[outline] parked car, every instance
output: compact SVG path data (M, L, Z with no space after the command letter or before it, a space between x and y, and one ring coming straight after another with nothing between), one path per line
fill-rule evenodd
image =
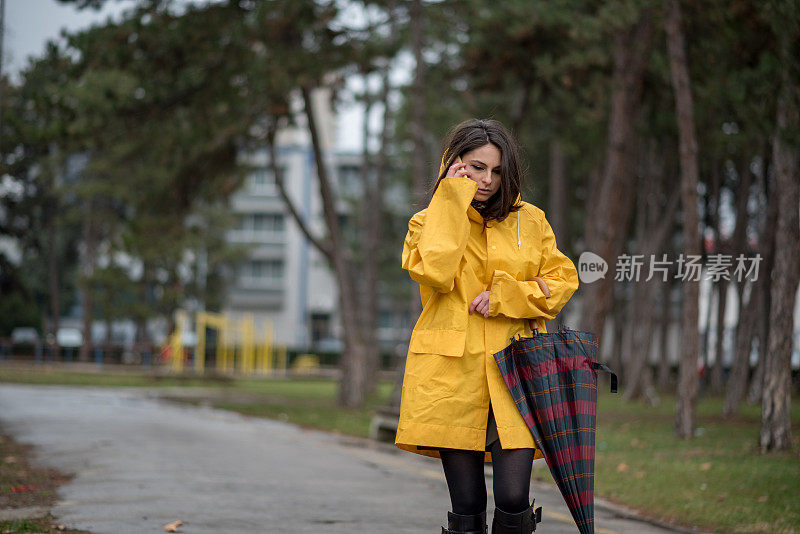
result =
M11 340L12 344L25 344L36 345L40 340L39 334L35 328L31 327L17 327L12 330L11 335Z
M60 347L69 348L75 348L80 347L83 343L83 339L82 332L77 328L67 327L63 327L58 330L56 337L56 342Z

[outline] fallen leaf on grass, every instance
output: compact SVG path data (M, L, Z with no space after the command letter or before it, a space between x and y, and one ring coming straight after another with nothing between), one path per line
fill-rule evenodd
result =
M167 532L171 532L174 533L178 532L177 528L183 524L182 521L178 520L177 521L171 522L164 526L164 530Z
M764 495L765 496L761 496L756 500L759 502L767 502L768 500L768 496Z
M722 502L726 499L726 495L718 495L716 499L717 502Z
M712 464L711 462L707 462L700 465L700 470L705 471L709 470L711 468Z
M38 486L30 485L16 485L18 486L13 486L11 487L11 491L15 493L22 492L32 491L38 488Z
M646 473L643 471L637 471L634 476L635 476L636 479L643 479Z
M621 463L617 466L617 470L618 472L622 472L627 471L628 467L628 466L625 462Z

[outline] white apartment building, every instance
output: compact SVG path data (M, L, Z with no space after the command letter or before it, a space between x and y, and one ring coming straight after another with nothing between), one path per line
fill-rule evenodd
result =
M231 205L240 223L229 233L229 241L248 246L248 257L229 284L224 313L235 320L251 314L255 318L256 340L262 340L265 320L273 323L274 343L301 350L340 350L341 324L338 312L338 290L335 278L325 259L307 239L293 219L280 196L269 166L269 151L265 148L247 156L246 160L256 168L243 187L232 196ZM276 143L277 155L287 191L301 217L316 237L326 235L323 210L311 140L305 122L295 127L278 131ZM361 155L354 153L337 152L333 149L336 129L327 93L319 90L313 94L317 125L330 179L338 197L342 193L358 193ZM341 201L337 206L343 216L347 212L347 204ZM303 113L296 113L297 119L304 119Z

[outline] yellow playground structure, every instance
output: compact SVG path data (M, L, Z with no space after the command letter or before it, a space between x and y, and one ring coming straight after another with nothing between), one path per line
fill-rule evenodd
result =
M287 353L285 345L276 346L274 342L274 333L272 321L265 320L263 324L264 339L256 341L255 336L255 322L252 314L247 314L238 320L230 318L223 314L202 311L194 313L194 372L204 373L207 342L206 334L208 329L216 330L215 370L221 372L238 372L244 374L269 374L275 371L285 371L287 367ZM187 357L187 349L185 341L190 330L189 314L183 310L177 310L175 317L175 326L166 347L170 368L176 372L183 372Z

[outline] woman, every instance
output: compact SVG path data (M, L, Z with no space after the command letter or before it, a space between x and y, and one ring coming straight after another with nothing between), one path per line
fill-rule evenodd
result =
M578 288L578 276L573 262L557 249L554 234L541 209L521 200L522 171L516 141L498 121L473 119L454 126L445 140L442 163L429 205L411 218L402 253L402 266L419 285L423 308L410 340L402 391L399 422L395 443L401 449L441 459L452 505L443 534L486 533L486 495L483 462L492 462L495 508L491 533L529 533L536 529L532 503L528 503L533 458L542 457L502 378L493 356L518 335L532 336L529 318L541 332L546 332L544 321L555 317Z

